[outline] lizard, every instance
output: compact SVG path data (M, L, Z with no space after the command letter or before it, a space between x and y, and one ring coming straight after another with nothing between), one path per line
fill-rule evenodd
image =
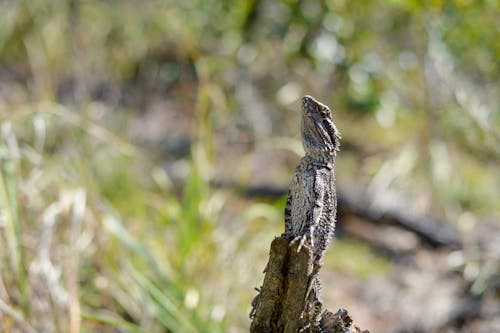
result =
M306 94L302 99L302 113L301 128L302 142L305 152L296 169L289 188L285 212L285 235L292 243L299 242L298 252L303 246L309 249L313 257L313 264L310 285L306 301L305 315L311 319L307 321L319 321L322 304L319 297L320 283L317 272L322 264L323 255L327 248L335 230L335 220L337 203L335 185L334 161L340 146L340 133L333 122L332 113L329 107Z
M320 264L324 253L333 235L335 227L336 201L334 161L340 146L340 133L333 122L331 111L329 107L306 94L302 99L302 115L301 128L302 142L305 152L296 169L289 188L287 201L285 209L285 236L293 242L300 241L299 251L302 246L307 246L313 254L315 264Z
M317 274L322 264L323 255L333 235L335 227L336 201L334 165L334 160L339 149L340 134L333 122L330 108L308 95L302 98L301 134L305 153L296 169L290 185L285 210L285 232L280 236L287 240L289 246L298 241L297 253L302 247L306 247L311 255L311 265L308 271L309 281L299 332L306 332L319 327L321 317L320 282ZM252 301L252 311L249 317L255 320L258 305L261 301L261 290L257 288L258 294ZM280 273L274 272L269 281L275 282ZM266 267L266 284L268 272Z

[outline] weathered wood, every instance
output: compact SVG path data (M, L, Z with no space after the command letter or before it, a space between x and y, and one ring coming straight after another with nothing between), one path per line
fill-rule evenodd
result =
M320 307L314 310L320 315L316 318L309 316L308 309L305 309L307 295L321 267L314 267L313 258L308 248L303 247L298 251L298 242L291 244L286 237L281 236L274 239L271 245L268 264L265 270L264 282L259 294L254 301L254 309L251 315L252 319L250 333L296 333L302 328L300 332L319 333L368 333L368 331L362 331L354 325L346 310L340 309L334 314L327 310L323 311L321 302L314 303Z
M370 333L366 330L362 330L356 326L353 326L353 322L346 309L340 309L334 314L328 311L327 311L322 315L321 324L321 330L317 333Z
M266 273L263 284L260 290L260 294L256 296L254 307L254 314L250 314L253 319L250 331L255 333L260 332L274 332L273 325L277 322L282 301L282 296L284 289L284 283L286 270L285 269L288 251L288 240L283 237L277 237L272 241L269 257L269 261L264 272Z
M459 232L452 224L433 216L427 216L411 214L407 208L403 207L395 207L380 203L376 205L372 204L378 200L365 194L356 193L337 189L338 195L338 208L339 216L346 214L352 214L368 221L374 222L378 224L383 223L395 225L411 232L418 236L424 242L433 247L437 247L461 248L462 244Z
M310 282L312 278L311 265L312 264L310 251L304 247L298 252L298 241L290 247L288 252L287 271L285 282L285 290L281 315L278 324L278 330L287 333L296 333L300 327L300 319L304 308L308 290L310 289Z

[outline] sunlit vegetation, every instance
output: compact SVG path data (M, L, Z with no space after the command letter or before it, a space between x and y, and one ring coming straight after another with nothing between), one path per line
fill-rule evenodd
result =
M498 219L500 136L500 42L500 4L496 1L218 1L214 0L152 1L41 0L0 2L0 332L245 332L253 289L259 283L270 240L281 231L284 200L249 198L238 191L263 174L285 184L301 151L298 136L298 98L307 92L333 106L335 120L343 135L343 149L338 160L338 183L397 196L413 207L440 215L463 231L484 217ZM389 261L357 241L344 239L333 245L327 268L362 278L388 273ZM472 279L479 291L487 289L490 276L482 271ZM254 159L256 150L280 159L281 169L273 172L272 158ZM485 263L472 255L473 265Z

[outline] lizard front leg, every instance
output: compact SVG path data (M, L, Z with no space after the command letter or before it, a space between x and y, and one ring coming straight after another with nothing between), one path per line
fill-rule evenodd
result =
M319 223L322 216L324 204L325 190L325 181L322 176L321 173L315 172L313 186L310 187L309 192L309 198L311 198L311 213L307 215L308 217L306 222L302 231L302 235L297 236L292 242L300 241L297 251L300 251L303 246L309 247L312 252L316 254L317 252L314 236L315 230Z

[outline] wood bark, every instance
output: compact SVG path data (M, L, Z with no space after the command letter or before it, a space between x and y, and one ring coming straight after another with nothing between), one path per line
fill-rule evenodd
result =
M316 318L309 318L306 307L308 291L310 290L312 281L317 277L319 269L313 270L313 258L308 248L302 247L299 252L297 242L292 244L283 235L274 239L271 245L268 264L265 270L264 281L259 294L254 301L254 309L251 315L253 319L250 328L250 333L294 333L298 332L321 333L368 333L368 331L363 331L354 325L346 310L340 309L335 313L319 308L321 315Z

